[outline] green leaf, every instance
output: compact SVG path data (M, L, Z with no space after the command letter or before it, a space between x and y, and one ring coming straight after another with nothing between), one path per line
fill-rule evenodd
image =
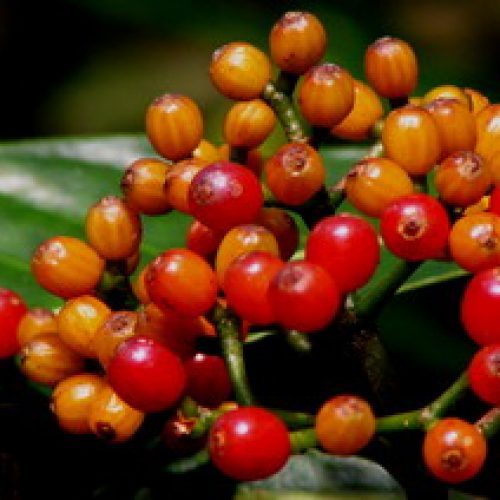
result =
M311 450L305 454L292 456L282 470L268 479L243 484L239 486L235 498L237 500L279 500L320 499L393 500L405 498L402 488L383 467L369 460L359 457L338 457Z

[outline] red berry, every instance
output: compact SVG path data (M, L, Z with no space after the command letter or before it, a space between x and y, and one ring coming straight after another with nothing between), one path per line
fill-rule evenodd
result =
M382 214L380 231L386 245L391 252L400 258L411 261L418 261L438 258L444 255L450 229L450 224L448 216L442 205L431 196L423 194L415 194L402 197L388 205Z
M483 270L475 275L466 287L461 304L461 317L464 328L470 337L476 342L481 345L486 345L500 343L500 267Z
M191 214L201 222L215 231L224 232L237 225L251 223L257 218L263 203L263 196L260 184L254 174L244 167L230 162L220 161L203 168L192 180L189 190L189 205Z
M489 205L489 210L495 214L499 216L500 216L500 186L496 186L492 192L491 195ZM500 152L499 154L499 160L500 158Z
M19 351L20 347L17 336L17 328L21 320L27 311L27 307L19 295L9 289L0 288L0 358L6 358L14 355Z
M111 386L124 401L131 406L143 412L154 412L161 411L173 406L183 393L186 385L186 374L180 359L169 350L153 339L139 336L124 341L118 348L108 367L108 379Z
M380 250L376 232L370 224L360 217L348 213L324 218L317 224L309 235L306 245L306 260L315 263L328 271L343 293L352 291L366 284L374 272L379 261Z
M478 397L487 403L496 406L500 405L500 343L486 346L479 350L472 359L468 369L468 376L471 389Z
M298 330L306 333L318 330L327 326L333 319L339 308L341 296L336 284L328 273L318 265L305 261L287 262L271 281L268 292L271 305L277 321L286 328Z
M208 448L213 464L225 474L237 480L246 481L256 480L265 478L277 472L283 467L291 453L291 447L287 429L280 419L268 411L258 407L247 407L232 410L219 417L211 429L208 440Z
M187 375L187 383L186 394L194 399L197 403L210 408L215 408L228 399L231 393L232 388L231 383L226 366L223 359L219 356L209 355L202 353L198 353L183 364Z

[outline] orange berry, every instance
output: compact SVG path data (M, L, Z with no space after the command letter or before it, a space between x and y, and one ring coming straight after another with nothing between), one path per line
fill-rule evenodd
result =
M30 341L41 335L57 335L57 322L55 316L50 310L43 308L35 308L29 310L22 318L17 327L17 336L18 342L21 347Z
M327 452L338 455L349 455L357 453L360 449L367 445L374 435L376 422L375 417L370 406L365 400L353 395L339 395L325 402L316 415L315 429L318 440L321 445Z
M456 151L467 150L473 150L476 142L476 125L474 116L469 109L456 99L442 98L437 98L425 107L431 114L438 129L441 147L441 158L445 158Z
M346 181L345 188L347 197L354 206L363 213L372 217L380 217L383 211L390 203L398 198L414 193L414 186L408 174L398 164L387 158L375 158L366 158L357 163L351 170L346 177Z
M97 332L111 314L111 310L101 300L89 295L85 295L69 300L60 311L57 318L59 336L69 347L82 356L92 358L97 356L93 345L93 340Z
M256 223L262 226L268 230L273 234L277 241L279 249L279 253L282 260L287 261L296 251L299 244L299 230L294 218L287 212L281 208L273 207L264 207L261 211L256 221Z
M453 226L449 238L449 247L450 253L454 261L460 266L468 271L475 273L482 270L500 265L500 217L492 213L483 212L467 215L457 220Z
M326 176L321 157L315 149L305 143L289 143L281 147L268 161L265 166L267 185L277 200L288 205L298 206L302 204L311 198L323 186Z
M424 175L430 171L440 158L441 150L438 127L430 113L425 109L411 105L407 105L392 111L386 119L382 133L382 139L385 155L396 162L411 175Z
M125 260L125 265L121 267L121 269L126 276L129 276L134 273L134 272L137 268L140 262L141 256L139 248L137 251L130 256Z
M475 116L490 104L490 102L488 98L478 91L473 89L467 88L463 88L464 92L467 96L469 98L471 110Z
M64 431L75 434L89 434L92 432L89 425L89 418L91 406L100 391L105 385L104 379L96 375L88 373L79 374L71 376L61 381L55 388L52 394L50 408L57 418L59 425Z
M158 159L150 158L142 158L132 163L126 170L123 175L121 182L121 188L127 205L137 212L149 215L160 215L168 212L171 208L163 189L166 175L170 165Z
M188 195L191 182L195 175L207 165L205 161L198 158L192 158L178 162L168 171L164 186L164 190L169 204L174 208L179 211L189 214L189 204Z
M196 103L188 97L176 94L164 94L156 99L149 107L146 113L146 133L155 150L162 156L170 160L175 161L188 157L198 145L203 135L203 119L200 111Z
M251 44L244 42L232 42L221 47L214 52L210 66L210 76L213 83L219 92L230 99L239 100L248 100L258 98L271 78L271 65L268 56Z
M224 122L224 138L229 145L236 147L254 148L260 145L270 135L274 128L276 123L276 119L273 109L260 99L254 99L252 100L235 103L226 114Z
M34 381L41 384L52 386L66 378L82 371L84 367L83 359L75 352L66 345L58 336L50 335L44 335L35 338L23 346L20 352L20 356L21 370L25 376Z
M135 335L135 331L138 320L138 313L131 311L117 311L110 313L103 325L98 329L92 340L92 348L103 367L106 368L114 354L116 349L121 342Z
M330 128L338 124L351 112L354 102L354 80L348 71L335 64L326 63L313 67L305 74L300 88L298 101L300 109L305 119L314 126Z
M106 196L97 203L90 207L87 213L85 224L86 234L90 244L98 252L100 256L108 260L122 260L128 258L138 251L141 239L142 231L142 227L140 219L136 212L127 206L121 199L114 196Z
M105 261L96 253L94 249L82 241L76 238L61 236L57 236L47 240L38 247L33 256L31 264L31 271L40 285L53 294L65 298L69 298L92 292L100 280L104 269Z
M92 432L98 437L112 443L119 443L127 440L134 435L144 421L144 413L133 408L123 401L109 385L105 384L101 389L91 405L89 415L89 426Z
M500 150L500 104L492 104L485 108L476 116L477 134L477 141L475 151L487 161L488 161L491 156Z
M488 159L485 163L485 167L488 169L492 177L492 182L497 185L500 184L500 150L493 153Z
M466 207L479 201L487 191L491 185L492 181L491 173L484 163L480 156L470 151L458 151L446 158L436 169L434 181L435 185L440 197L444 202L456 207Z
M368 137L376 122L383 116L384 112L380 99L376 93L366 84L358 80L354 80L354 103L350 112L339 124L332 128L331 133L336 136L344 139L353 140L362 140Z
M319 62L326 50L327 39L325 30L323 26L316 16L307 12L287 12L276 22L271 31L269 37L269 41L271 56L276 65L282 70L289 73L300 75L307 71L310 67Z
M388 37L384 37L377 40L367 48L365 55L365 71L367 78L371 85L379 95L392 99L404 98L410 95L414 90L417 84L418 72L418 65L413 49L404 41L396 38Z
M422 105L428 105L438 99L453 99L457 101L468 109L470 109L470 100L462 89L454 85L442 85L434 88L429 91L424 95Z
M227 158L223 158L218 148L208 141L204 139L202 139L196 148L192 153L192 157L200 160L208 164L218 161L222 159L229 159Z
M242 254L255 251L260 251L270 253L275 256L279 256L279 248L275 237L270 231L261 226L252 224L237 226L228 231L222 240L218 248L215 261L215 268L219 285L222 287L226 270L233 261Z
M137 299L143 304L149 303L150 299L147 292L145 284L145 276L147 272L147 267L146 265L132 283L132 289Z

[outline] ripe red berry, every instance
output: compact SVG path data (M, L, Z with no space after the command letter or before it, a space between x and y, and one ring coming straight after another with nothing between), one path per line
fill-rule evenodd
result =
M211 460L216 467L229 477L242 481L251 481L265 478L277 472L283 467L291 453L291 447L287 429L280 419L268 411L258 407L246 407L229 411L217 419L210 431L208 441L208 448Z
M124 341L118 348L115 355L108 365L108 379L111 386L122 399L132 407L144 412L155 412L164 410L174 405L184 391L186 384L186 375L181 360L169 350L153 339L139 336Z
M0 288L0 358L6 358L14 355L19 351L20 347L18 340L17 331L18 326L27 311L27 307L19 295L9 289Z
M468 369L468 377L471 390L481 399L491 405L496 406L500 405L500 343L490 345L486 346L481 349L475 354L470 363Z
M260 184L255 175L247 169L235 163L221 161L207 166L194 177L189 188L189 205L191 214L201 222L216 231L223 232L237 225L251 223L257 218L263 203L263 196Z
M309 234L306 245L306 260L315 263L329 272L343 294L357 289L366 284L374 272L379 261L380 250L376 232L370 224L360 217L346 213L322 219Z
M448 216L442 205L431 196L423 194L415 194L402 197L388 205L382 214L380 231L386 245L391 252L400 258L411 261L417 261L440 258L444 255L450 230L450 224Z
M217 283L215 273L206 261L197 254L187 249L178 248L165 251L148 265L148 270L145 277L146 291L152 302L162 309L172 309L186 316L198 316L204 314L215 304L217 292Z
M496 267L482 271L475 275L466 287L461 304L461 317L463 326L470 337L476 342L481 345L487 345L500 343L500 268Z
M187 231L186 238L186 248L207 259L214 256L221 241L223 235L214 231L199 221L195 219L190 225Z
M478 473L486 459L487 449L487 443L483 435L474 425L457 418L445 418L434 425L426 434L423 445L423 457L426 465L433 475L443 481L454 484L470 479Z
M209 408L215 408L228 399L231 393L232 387L228 372L223 359L219 356L210 355L202 353L198 353L184 363L184 367L187 375L187 381L186 394L192 398L198 403Z
M306 333L318 330L327 326L333 319L339 308L341 300L339 289L329 274L321 267L311 262L304 261L287 262L271 281L268 292L272 309L278 322L286 328L297 330Z

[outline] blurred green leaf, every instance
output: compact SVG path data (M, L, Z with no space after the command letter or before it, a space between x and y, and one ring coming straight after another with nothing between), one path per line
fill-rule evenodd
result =
M385 469L379 465L366 459L354 456L350 457L339 457L325 454L312 450L305 454L292 456L282 470L268 479L243 484L239 486L235 498L237 500L279 500L320 499L393 500L405 498L403 491L399 485Z

